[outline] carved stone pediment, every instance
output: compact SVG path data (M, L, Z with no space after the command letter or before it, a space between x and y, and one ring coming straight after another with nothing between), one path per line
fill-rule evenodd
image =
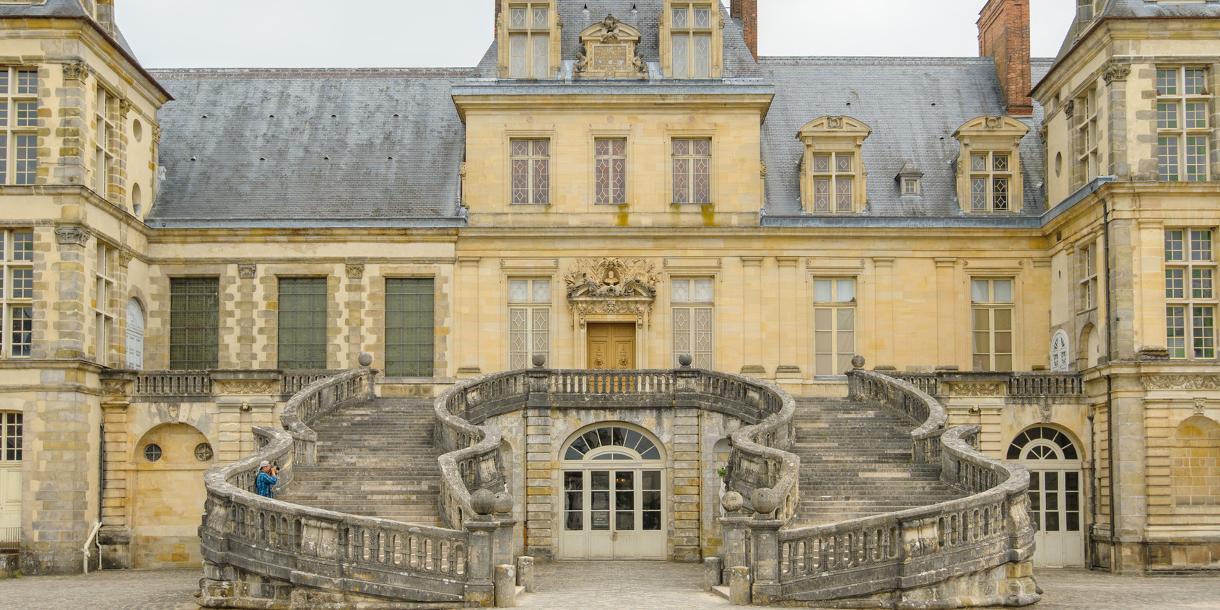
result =
M641 37L639 30L627 24L621 22L612 15L608 15L605 19L586 28L580 35L581 44L576 69L577 75L583 78L614 79L643 79L647 73L647 67L637 53L637 46Z
M621 301L640 301L650 303L655 299L659 279L654 266L646 260L640 259L605 258L601 259L579 259L575 266L565 277L569 302L614 300Z

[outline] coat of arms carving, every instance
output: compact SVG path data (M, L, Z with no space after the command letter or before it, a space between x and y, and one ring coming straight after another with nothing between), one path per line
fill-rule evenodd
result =
M573 301L615 299L651 301L655 299L656 291L659 280L653 265L646 260L636 259L606 258L602 259L579 259L572 270L565 276L568 298Z

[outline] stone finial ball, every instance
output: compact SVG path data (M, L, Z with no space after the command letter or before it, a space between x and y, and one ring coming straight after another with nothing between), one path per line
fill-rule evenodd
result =
M681 354L678 358L679 365L683 368L690 368L693 362L692 356L688 354Z
M358 362L361 367L368 367L372 365L373 361L373 354L366 352L364 352L358 355Z
M496 514L508 514L512 512L514 507L514 502L511 494L502 491L494 495L494 510Z
M535 368L543 368L546 363L546 356L543 354L536 354L532 356L532 363Z
M755 512L763 514L768 514L772 513L779 507L780 501L779 495L774 489L766 488L758 488L752 493L751 499Z
M739 492L733 491L728 491L721 500L723 508L727 511L734 512L741 510L744 505L744 498Z
M484 489L480 489L471 494L471 504L472 508L478 515L485 516L493 514L496 506L496 498L494 493L489 490Z
M864 357L859 355L855 355L851 361L852 366L857 369L861 369L865 366L865 361Z

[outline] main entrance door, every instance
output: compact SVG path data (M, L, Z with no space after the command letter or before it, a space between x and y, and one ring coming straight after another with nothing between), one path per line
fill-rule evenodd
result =
M1080 567L1084 566L1083 507L1083 481L1078 452L1071 440L1060 431L1047 427L1034 427L1018 435L1008 449L1007 459L1017 460L1030 469L1029 496L1032 514L1038 530L1035 536L1035 565L1051 567Z
M589 431L576 438L564 451L562 530L558 558L563 559L666 559L664 502L665 492L664 470L659 449L650 439L639 432L623 427L612 426Z
M587 328L588 346L588 368L595 370L635 370L636 338L636 326L632 323L590 323Z

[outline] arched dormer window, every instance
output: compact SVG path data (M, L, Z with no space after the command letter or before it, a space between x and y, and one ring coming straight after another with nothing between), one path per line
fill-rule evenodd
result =
M560 60L561 28L553 0L513 0L507 2L499 17L497 28L499 71L501 78L522 79L552 79L556 76Z
M849 214L863 211L867 203L867 175L862 158L862 145L871 133L871 128L862 122L850 117L840 116L823 116L811 121L801 128L796 137L805 145L805 153L802 160L801 187L803 206L806 212L816 214Z
M1005 116L985 116L970 119L953 134L960 144L957 174L957 187L960 206L963 212L980 214L993 213L1001 214L1021 212L1023 197L1019 146L1021 141L1029 131L1029 127L1018 120Z
M718 0L665 0L663 13L660 20L660 42L663 71L666 78L681 79L712 79L721 77L723 60L722 23L721 7Z

